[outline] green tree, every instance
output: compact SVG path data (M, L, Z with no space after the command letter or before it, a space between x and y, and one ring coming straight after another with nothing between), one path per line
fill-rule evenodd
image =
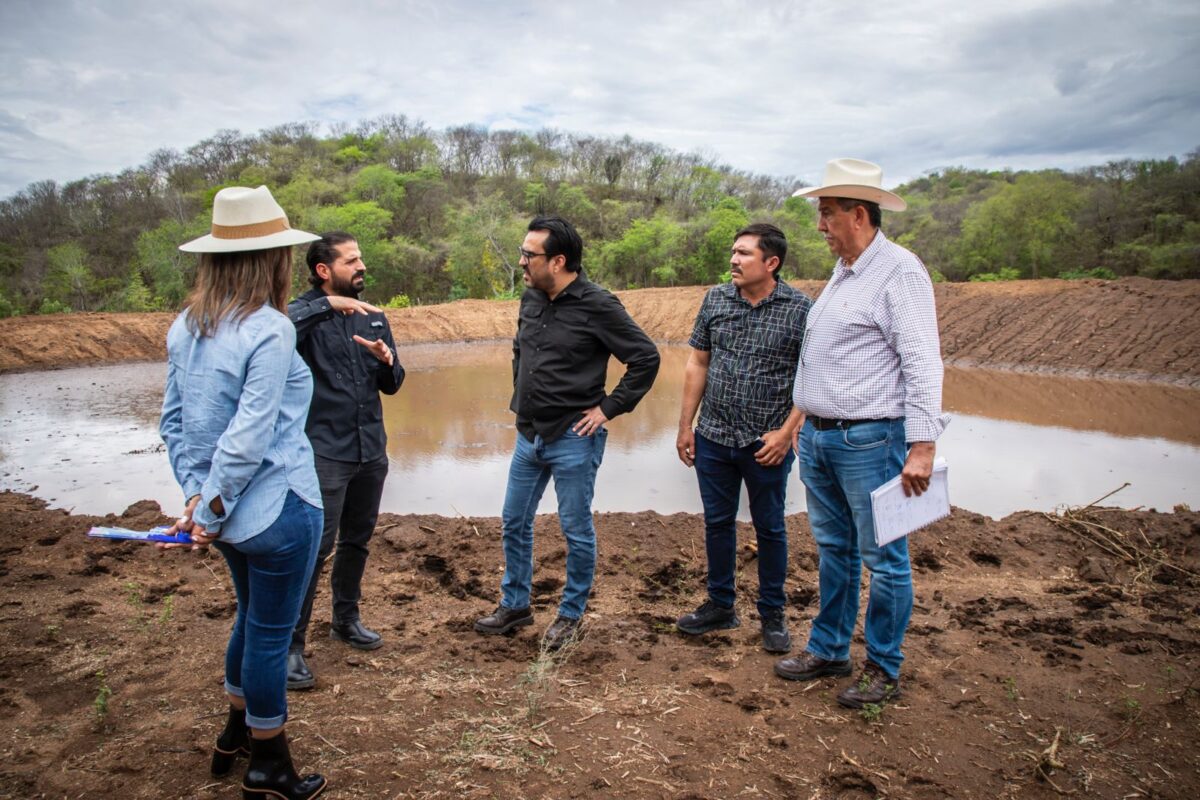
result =
M1054 276L1059 270L1077 267L1069 258L1076 233L1075 213L1084 205L1085 197L1076 184L1058 172L1048 172L1024 173L990 198L972 207L963 220L960 253L968 274L991 272L998 273L1003 268L1016 269L1024 277Z
M722 274L729 270L731 249L735 233L749 222L749 217L741 202L737 198L727 197L718 202L715 207L698 220L695 228L698 235L696 247L688 261L690 266L687 276L691 283L707 284L718 282Z
M671 282L685 262L686 232L680 224L661 214L649 219L636 219L620 238L604 245L601 251L599 276L611 284L631 288Z
M87 254L78 243L71 241L52 248L47 252L49 267L44 284L44 298L63 307L73 310L91 310L96 300L97 281L95 276L87 267Z
M165 220L155 227L142 233L137 239L135 247L136 272L149 278L147 287L153 296L152 305L159 308L178 309L185 298L193 279L197 255L180 252L179 245L205 234L209 228L208 214L195 216L189 223L182 223L174 219Z

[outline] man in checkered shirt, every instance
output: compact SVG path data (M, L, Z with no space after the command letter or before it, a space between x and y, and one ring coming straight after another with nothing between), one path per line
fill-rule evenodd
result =
M775 672L783 678L802 681L851 674L850 645L857 618L862 564L871 574L865 622L866 660L861 676L837 696L838 704L855 709L900 697L901 644L911 615L913 596L907 540L903 537L880 548L875 542L870 492L899 474L906 495L922 494L929 485L937 440L948 420L941 411L943 369L931 280L919 258L887 239L880 229L882 209L901 211L907 206L901 198L882 189L882 171L877 165L855 159L837 159L828 163L822 187L796 193L818 199L819 229L838 260L830 280L810 312L794 388L794 403L807 415L798 443L801 478L806 487L809 519L819 551L820 611L814 619L804 654L777 662Z
M759 613L765 650L784 654L792 648L784 616L787 545L784 508L787 481L794 458L792 444L803 417L792 404L791 389L810 300L778 278L787 250L786 236L775 226L759 222L737 232L731 251L731 282L713 287L702 302L689 343L693 349L686 367L677 450L683 464L695 467L704 509L708 569L706 602L677 620L677 629L691 635L740 626L735 607L736 522L741 486L745 483L758 542ZM699 407L700 413L696 429L691 428Z

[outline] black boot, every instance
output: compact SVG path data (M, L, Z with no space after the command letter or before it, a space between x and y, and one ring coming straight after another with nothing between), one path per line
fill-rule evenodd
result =
M225 727L218 737L214 749L211 765L211 774L216 777L223 777L229 773L236 758L249 756L249 733L245 721L245 711L231 706Z
M312 774L301 777L297 775L291 759L285 732L281 731L278 735L270 739L250 738L250 761L243 782L243 800L308 800L319 794L326 786L326 780L320 774Z

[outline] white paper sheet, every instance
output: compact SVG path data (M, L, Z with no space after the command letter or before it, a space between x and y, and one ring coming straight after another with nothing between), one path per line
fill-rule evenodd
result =
M871 493L875 538L878 546L882 546L947 516L951 513L948 486L948 469L945 459L939 457L935 461L929 487L921 496L906 497L899 476L880 486Z

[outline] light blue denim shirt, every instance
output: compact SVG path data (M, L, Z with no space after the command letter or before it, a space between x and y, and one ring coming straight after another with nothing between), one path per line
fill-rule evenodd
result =
M211 533L219 532L222 542L243 542L268 528L280 514L289 489L315 508L323 507L312 449L304 430L313 386L311 373L295 349L295 328L287 316L265 305L239 323L223 321L211 337L196 337L187 329L185 312L177 317L167 334L168 368L160 430L176 478L186 498L201 496L192 518ZM217 517L208 504L220 495L225 513Z

